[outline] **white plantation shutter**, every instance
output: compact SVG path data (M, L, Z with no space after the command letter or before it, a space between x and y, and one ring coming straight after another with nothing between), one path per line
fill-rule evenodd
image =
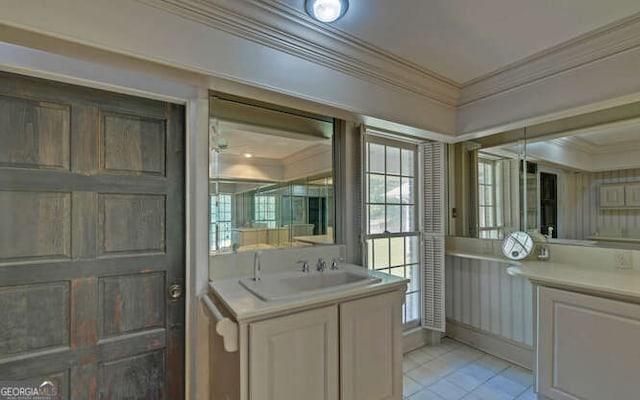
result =
M445 273L444 269L445 257L444 229L445 211L444 162L445 144L441 143L431 142L421 144L424 180L423 185L424 218L422 235L423 259L424 270L422 284L422 304L423 314L422 323L423 327L433 330L445 332Z

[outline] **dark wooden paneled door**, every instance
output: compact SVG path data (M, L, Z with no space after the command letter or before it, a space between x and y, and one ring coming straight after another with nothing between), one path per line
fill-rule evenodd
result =
M540 173L540 225L541 233L545 235L549 235L549 228L552 227L552 233L551 237L556 238L558 237L557 223L558 217L557 175L550 173Z
M170 296L172 284L184 286L185 267L184 256L184 107L176 105L0 72L0 380L35 379L53 379L60 384L61 399L163 399L176 400L184 398L184 295L174 291L175 299Z

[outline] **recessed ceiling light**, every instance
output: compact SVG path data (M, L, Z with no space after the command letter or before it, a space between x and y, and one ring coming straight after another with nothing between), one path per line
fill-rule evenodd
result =
M250 153L244 153L244 157L247 158L251 158L254 156Z
M315 19L321 22L330 23L335 21L341 17L346 13L348 6L348 0L306 0L306 9L308 14Z

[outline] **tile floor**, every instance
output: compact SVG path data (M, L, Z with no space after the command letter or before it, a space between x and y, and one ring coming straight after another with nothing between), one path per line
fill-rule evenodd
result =
M508 362L445 337L440 346L427 346L404 355L403 364L403 391L404 399L415 400L532 400L538 399L532 390L532 375L530 371L514 365Z

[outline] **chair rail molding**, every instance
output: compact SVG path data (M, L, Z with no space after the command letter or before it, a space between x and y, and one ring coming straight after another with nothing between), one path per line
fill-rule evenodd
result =
M279 0L137 0L143 3L259 44L281 51L372 83L406 91L449 106L457 106L460 87L457 83L346 33L334 27L319 23L308 16L302 11L293 9Z

